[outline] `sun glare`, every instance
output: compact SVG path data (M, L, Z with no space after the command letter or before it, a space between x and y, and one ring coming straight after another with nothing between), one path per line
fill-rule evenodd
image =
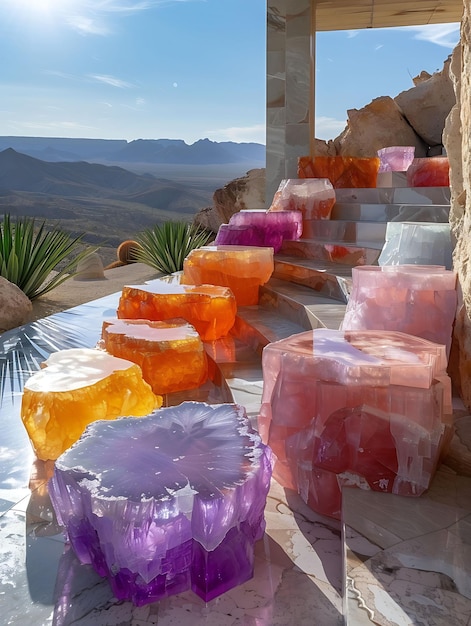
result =
M70 4L69 0L10 0L11 6L24 12L32 12L37 15L40 14L52 14L58 12L63 9L66 4Z

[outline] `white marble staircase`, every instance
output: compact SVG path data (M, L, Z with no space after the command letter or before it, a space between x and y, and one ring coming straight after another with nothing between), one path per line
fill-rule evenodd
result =
M471 617L471 479L456 476L444 460L428 493L415 499L348 488L344 495L342 511L342 542L343 622L350 626L365 626L371 624L407 626L418 624L429 626L451 626L470 623ZM272 279L261 289L259 307L246 307L239 311L239 329L243 327L245 340L258 329L258 349L268 342L316 327L339 328L350 292L352 266L359 264L375 264L383 245L388 221L448 222L449 188L414 189L399 187L389 188L339 190L331 220L307 222L301 242L287 242L275 257L275 269ZM346 250L341 263L335 254L341 247Z

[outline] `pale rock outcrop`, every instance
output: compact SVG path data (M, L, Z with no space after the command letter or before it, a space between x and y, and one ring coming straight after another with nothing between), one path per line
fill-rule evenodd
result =
M458 95L460 105L460 120L462 143L457 139L450 141L451 158L455 161L461 159L462 183L461 187L457 172L453 172L451 181L452 191L452 209L450 213L450 222L452 230L457 239L453 261L457 275L462 303L457 315L455 326L455 340L459 348L458 363L459 380L457 382L462 400L467 408L471 409L471 269L470 265L471 249L471 136L471 48L469 43L471 39L471 4L467 0L464 4L463 18L461 24L462 60L461 58L460 84ZM452 153L456 149L456 156ZM448 143L448 137L444 140ZM459 151L461 147L461 157Z
M428 77L421 77L415 80L415 86L397 95L394 100L417 135L423 140L425 144L431 147L442 144L442 137L445 121L456 101L453 83L450 74L449 68L451 61L451 56L445 62L442 70Z
M265 168L248 170L246 176L233 180L223 187L215 191L213 195L213 206L204 208L197 213L194 219L194 223L216 233L222 223L228 223L231 216L238 211L248 209L265 209Z
M464 215L466 195L463 188L462 147L461 118L461 82L462 50L460 44L454 48L449 67L451 81L454 87L455 93L456 103L451 110L446 120L443 135L443 142L449 159L450 167L450 224L452 233L456 236L461 228L461 221Z
M97 252L90 254L78 263L76 273L74 276L74 280L100 280L105 279L103 262Z
M8 281L8 280L0 276L0 332L13 329L29 321L32 311L32 303L29 299L18 286Z
M346 128L334 141L337 154L342 156L369 157L376 156L377 150L388 146L399 145L414 146L416 158L426 156L428 147L420 138L404 117L394 99L388 96L383 96L377 98L361 109L352 109L347 111L348 119Z

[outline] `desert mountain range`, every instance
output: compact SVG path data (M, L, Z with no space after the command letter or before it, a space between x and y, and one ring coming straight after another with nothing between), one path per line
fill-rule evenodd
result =
M59 221L62 228L73 234L85 233L84 242L103 245L102 250L105 262L113 260L116 248L123 240L132 238L143 229L170 219L190 220L200 209L212 204L213 195L216 189L253 168L265 166L265 147L260 144L215 143L205 139L190 146L179 140L138 140L134 142L102 140L45 138L0 137L0 213L9 213L13 216L33 216L39 220L55 224ZM44 155L41 160L30 153Z

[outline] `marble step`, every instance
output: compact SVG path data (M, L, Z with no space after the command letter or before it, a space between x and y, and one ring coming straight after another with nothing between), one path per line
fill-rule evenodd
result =
M303 231L302 238L311 239L330 240L334 240L353 243L360 241L367 242L375 242L384 244L386 231L386 222L380 222L355 221L337 220L332 220L307 220L303 221Z
M372 265L376 264L382 249L384 242L361 242L353 243L333 240L325 241L314 239L303 239L297 240L285 240L282 245L280 253L285 255L301 257L307 259L315 259L321 261L327 261L351 266L362 265Z
M383 187L378 185L376 188L339 188L335 190L336 201L341 203L348 202L378 204L418 204L425 205L430 204L445 205L450 203L450 187Z
M334 329L338 329L345 315L346 304L340 302L316 292L309 288L272 277L268 282L260 288L259 305L265 309L276 311L280 316L306 330L322 327Z
M289 282L308 287L325 296L344 303L347 303L351 289L352 277L352 267L347 265L342 264L277 254L274 259L274 270L273 277Z
M285 317L275 310L268 309L259 305L238 307L235 323L230 332L231 336L235 337L260 356L262 351L265 346L272 342L278 341L297 333L304 332L305 328L296 322Z
M450 206L447 204L435 204L381 203L347 202L336 201L332 209L331 216L331 220L362 221L372 222L409 221L444 223L449 222L449 214Z

